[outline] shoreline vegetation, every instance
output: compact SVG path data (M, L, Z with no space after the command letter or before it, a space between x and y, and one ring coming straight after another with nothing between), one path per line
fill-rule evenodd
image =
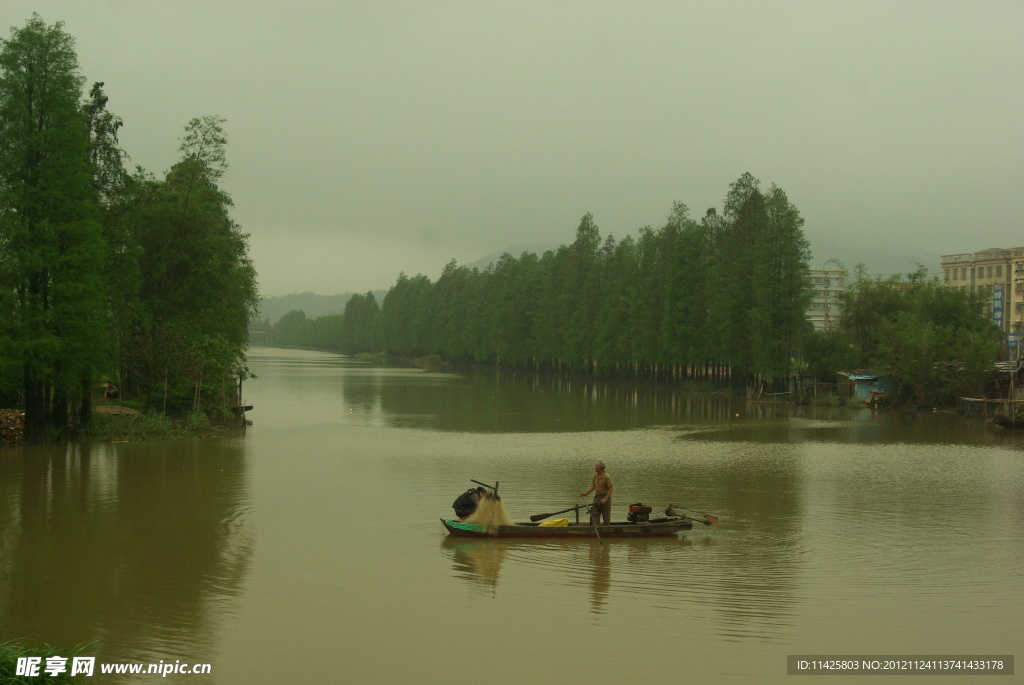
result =
M581 217L574 242L538 255L526 251L518 257L506 254L482 271L449 262L435 283L423 275L400 275L379 306L372 291L350 298L343 313L309 320L301 310L287 313L277 323L259 322L269 344L313 347L351 354L366 352L411 359L439 356L445 363L472 363L594 376L645 379L712 379L737 389L754 382L784 389L792 370L811 295L807 280L810 252L799 211L776 185L762 191L759 180L745 173L729 187L721 214L712 207L699 220L692 217L686 204L675 202L662 228L641 227L637 237L602 236L590 212Z
M713 207L698 221L678 201L661 229L640 228L638 238L602 238L590 213L581 218L574 242L542 254L505 255L483 270L448 263L437 280L401 273L379 307L373 292L351 296L342 313L309 320L301 310L290 311L274 323L254 320L252 336L263 344L412 360L431 365L472 365L595 378L680 383L699 381L751 397L787 395L795 403L825 402L829 391L836 394L835 405L847 402L848 375L885 376L890 383L887 404L930 409L957 407L961 397L1000 397L1003 389L994 364L1006 351L1006 341L989 316L990 292L945 286L921 265L911 274L871 279L864 264L855 267L846 290L838 293L833 327L817 331L805 316L816 287L809 277L810 247L802 232L803 218L778 187L762 193L759 181L746 173L730 186L721 216Z
M87 426L76 431L52 436L50 442L92 440L102 442L135 442L147 440L197 438L212 437L234 429L230 420L212 421L205 414L195 413L183 416L169 416L154 411L142 412L129 406L108 404L95 407L92 419ZM24 433L24 409L0 409L0 447L27 443Z
M183 427L192 433L203 416L222 417L240 405L241 384L249 375L245 362L249 323L259 302L256 273L248 252L249 237L231 217L232 199L219 185L227 169L225 120L213 114L190 119L180 136L179 159L160 177L139 167L127 170L128 155L118 144L122 119L111 111L100 80L86 92L73 38L59 21L49 25L35 13L22 28L12 27L9 38L0 40L0 406L23 409L24 440L39 443L90 434L173 435ZM99 385L117 387L104 397L136 402L144 417L122 423L93 414ZM182 421L159 418L154 414L185 417Z
M86 643L67 649L56 648L46 644L36 647L29 647L24 640L12 640L0 643L0 682L12 685L60 685L78 683L82 682L80 678L69 675L69 671L55 675L51 675L45 672L47 658L54 657L60 657L70 663L73 657L84 655L84 651L93 643ZM38 676L23 676L17 675L17 660L24 657L37 657L42 659Z

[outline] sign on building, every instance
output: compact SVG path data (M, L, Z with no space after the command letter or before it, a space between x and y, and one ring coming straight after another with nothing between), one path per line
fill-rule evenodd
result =
M993 321L1001 331L1003 328L1003 307L1004 283L995 283L992 290L993 304Z

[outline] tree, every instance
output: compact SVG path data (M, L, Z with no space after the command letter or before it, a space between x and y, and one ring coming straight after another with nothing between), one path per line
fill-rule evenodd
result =
M129 374L144 394L160 382L186 383L198 388L215 381L223 386L232 377L245 373L244 356L248 336L247 325L257 310L258 294L255 271L248 257L248 237L230 217L231 199L217 184L226 169L226 138L221 117L207 116L189 121L179 149L183 157L172 167L163 181L137 173L134 183L138 197L133 211L138 235L140 286L140 311L135 321L133 351L128 360ZM161 346L162 331L177 330L182 346L176 354ZM208 370L213 370L217 378L210 379Z
M800 342L799 337L805 326L805 313L812 297L808 276L810 249L802 230L804 220L782 190L773 185L765 197L767 219L765 235L759 243L754 262L752 337L754 368L756 372L776 382L789 376L791 362Z
M905 395L919 405L954 402L959 395L981 393L1001 343L1001 334L985 314L985 298L981 294L943 286L936 281L925 281L926 270L922 267L905 279L897 276L887 279L868 279L863 268L858 268L853 287L842 295L844 308L839 331L850 339L858 364L891 376L898 395Z
M439 354L451 360L474 360L505 366L531 365L563 372L677 378L711 372L720 380L728 368L738 388L753 379L775 382L785 379L805 331L804 313L810 296L806 275L809 250L799 212L776 185L765 195L752 175L746 173L729 188L723 217L711 208L700 223L690 218L686 205L676 202L662 229L640 228L637 238L602 238L591 214L582 216L573 242L539 256L525 253L518 258L506 254L482 272L449 262L435 284L423 276L410 278L402 274L385 299L378 319L383 349L397 355ZM346 318L357 330L353 312L346 311Z
M376 345L374 335L380 310L371 290L364 295L353 295L346 304L341 323L339 334L338 346L343 353L350 354L361 352L376 352Z
M273 327L273 338L275 344L287 346L303 346L307 344L310 323L303 310L292 310L281 317Z
M0 322L0 357L20 359L26 415L25 434L30 441L44 440L48 421L61 431L67 426L69 402L82 395L82 379L103 362L105 349L104 320L103 242L97 218L98 201L91 161L88 120L80 104L83 83L72 37L63 31L62 23L48 25L35 14L22 29L12 29L10 39L0 41L0 265L13 298L2 303L12 315Z
M89 96L83 107L90 141L89 149L94 188L98 199L99 220L104 241L104 276L107 283L107 315L108 319L107 334L110 352L118 358L122 355L133 307L137 299L139 278L136 243L127 217L131 199L130 180L124 165L127 155L119 146L118 133L123 124L122 120L107 109L108 98L103 90L104 83L96 82L90 90ZM85 426L92 414L91 389L94 385L92 373L87 371L82 378L83 393L79 421Z
M752 380L750 374L755 371L756 328L764 322L756 301L758 282L758 259L767 234L768 217L764 195L758 190L759 182L747 172L731 185L724 204L724 223L722 231L717 234L713 271L716 296L720 298L716 307L716 340L723 353L722 361L730 367L734 390L740 390Z

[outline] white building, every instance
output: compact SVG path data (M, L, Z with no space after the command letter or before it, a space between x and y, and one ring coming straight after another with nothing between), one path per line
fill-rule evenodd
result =
M991 248L978 252L947 255L942 256L942 281L945 285L985 294L991 293L991 317L1003 332L1008 334L1013 332L1013 323L1019 323L1024 317L1024 247L1010 248Z
M842 306L837 294L846 289L847 279L847 271L837 269L810 269L808 279L812 286L814 297L807 310L806 317L818 331L830 330L838 325L842 311Z

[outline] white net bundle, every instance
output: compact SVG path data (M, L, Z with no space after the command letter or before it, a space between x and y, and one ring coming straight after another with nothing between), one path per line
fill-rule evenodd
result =
M474 513L465 519L466 523L480 524L486 533L499 526L514 525L500 498L495 494L489 491L483 494Z

